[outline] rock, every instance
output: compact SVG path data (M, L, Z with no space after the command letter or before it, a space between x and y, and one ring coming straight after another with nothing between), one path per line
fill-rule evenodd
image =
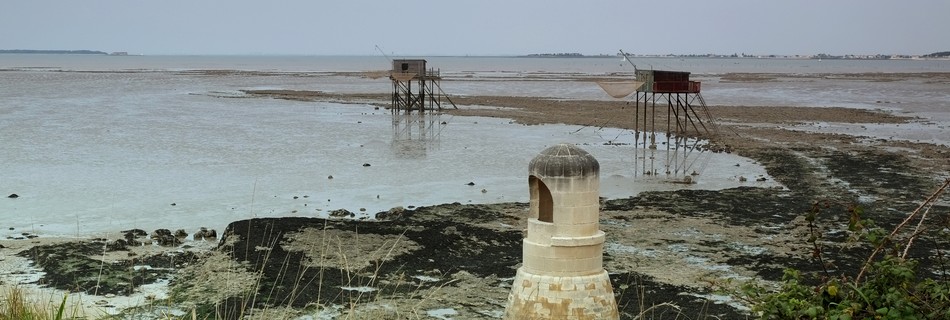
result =
M15 193L13 193L9 195L8 198L14 199L19 198L19 195Z
M188 235L188 233L183 229L179 229L175 231L174 236L179 239L183 239L187 237Z
M331 211L327 214L331 217L353 217L356 215L355 214L345 209L339 209Z
M761 178L756 179L756 181L762 182L767 181L767 178L763 177L759 177Z
M175 246L182 243L179 239L173 235L169 229L156 229L150 236L151 239L155 241L161 246Z
M157 229L153 231L153 233L149 236L153 239L157 238L158 237L167 235L170 236L172 235L171 231L168 229Z
M329 179L333 179L333 177L334 176L330 175L326 178Z
M469 186L473 186L476 184L474 182L470 182L466 184Z
M483 193L487 193L487 190L486 189L482 189L481 192Z
M376 214L376 220L393 220L397 218L402 215L405 211L404 207L399 206L392 208L385 212L380 212Z
M368 163L365 163L364 162L363 167L369 167L372 166Z
M128 247L128 244L125 240L119 239L116 240L107 244L106 246L109 251L126 251L128 250L127 245Z
M176 206L178 204L174 203L169 204L172 206Z
M360 208L359 209L360 212L364 212L368 209L362 207Z
M741 182L746 182L747 180L748 179L743 176L741 176L737 179Z
M179 239L172 235L168 234L169 235L162 235L157 237L153 237L154 241L155 239L159 245L168 247L180 245L182 243Z
M214 240L218 237L217 236L216 230L212 229L209 229L205 227L201 227L199 231L198 231L193 235L193 239L196 240Z
M136 238L148 236L147 232L141 229L132 229L130 230L126 230L122 231L124 238L128 245L132 245L136 246L141 245L141 242L137 241Z
M130 229L128 230L124 230L121 232L126 233L131 233L136 237L143 237L148 235L148 234L145 230L139 229Z

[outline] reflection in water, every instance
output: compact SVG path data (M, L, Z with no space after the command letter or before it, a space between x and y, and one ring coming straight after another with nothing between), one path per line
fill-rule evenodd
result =
M695 183L696 176L703 172L710 160L711 151L705 146L709 141L679 136L653 132L635 132L634 176L655 177L678 183Z
M396 157L403 158L413 158L417 159L425 157L429 148L438 148L440 135L445 123L441 122L441 114L436 112L417 112L419 113L393 111L392 116L392 138L391 149Z
M637 171L645 176L663 176L672 182L685 183L695 183L695 177L701 174L709 160L708 141L697 137L715 138L718 134L718 128L699 91L699 82L688 81L688 73L664 71L665 77L677 76L683 78L676 81L655 81L648 79L655 86L647 91L638 91L636 95L637 101L634 105L635 159ZM658 78L660 72L656 71Z

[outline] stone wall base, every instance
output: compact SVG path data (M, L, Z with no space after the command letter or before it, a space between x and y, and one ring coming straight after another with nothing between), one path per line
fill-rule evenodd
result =
M618 309L608 274L604 271L593 275L568 277L536 275L526 272L523 267L518 269L507 304L504 319L619 319Z

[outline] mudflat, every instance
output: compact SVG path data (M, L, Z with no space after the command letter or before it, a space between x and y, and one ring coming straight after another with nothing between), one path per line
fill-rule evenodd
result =
M718 191L690 190L645 192L625 199L604 199L601 209L601 229L606 231L605 262L624 319L648 312L647 318L739 319L749 317L747 305L727 290L749 280L773 285L788 267L813 275L855 275L872 248L848 241L847 224L855 208L887 229L893 228L949 177L950 146L851 134L812 132L798 128L819 123L876 124L910 124L920 119L883 110L830 107L715 105L709 109L721 126L715 142L762 165L783 188L746 186ZM338 218L268 218L233 221L217 242L188 242L183 246L154 249L109 247L118 239L52 240L46 239L0 240L0 256L12 267L4 274L34 274L38 285L90 295L84 302L100 302L86 311L92 315L118 303L113 300L143 292L145 286L168 281L168 295L153 295L139 302L147 306L125 314L166 312L238 315L275 318L305 315L348 316L359 318L405 318L441 316L459 319L493 319L502 314L510 283L521 260L521 240L528 205L523 203L481 204L454 203L416 208L398 208L377 214L375 222ZM442 110L451 115L499 117L530 125L552 123L631 129L632 104L615 100L573 100L548 97L460 96L451 98L461 108ZM934 208L929 227L911 249L910 256L921 261L922 275L935 275L947 264L939 258L949 244L935 233L950 226L950 206L945 196ZM310 101L330 101L388 106L389 95L376 93L349 94L285 90L245 90L249 98L264 97ZM949 76L923 73L891 75L866 74L819 75L825 79L865 77L873 81L948 81ZM723 81L773 81L771 74L724 74ZM809 237L818 233L825 265L819 264ZM818 209L817 230L810 230L804 215ZM4 276L4 286L16 284Z

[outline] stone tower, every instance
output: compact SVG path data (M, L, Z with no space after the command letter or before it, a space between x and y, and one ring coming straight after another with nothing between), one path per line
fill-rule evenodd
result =
M506 307L504 319L618 319L619 315L608 274L603 268L603 244L605 240L605 233L599 229L599 162L585 151L572 145L561 144L545 149L529 163L530 206L526 235L523 241L523 265L518 269Z

